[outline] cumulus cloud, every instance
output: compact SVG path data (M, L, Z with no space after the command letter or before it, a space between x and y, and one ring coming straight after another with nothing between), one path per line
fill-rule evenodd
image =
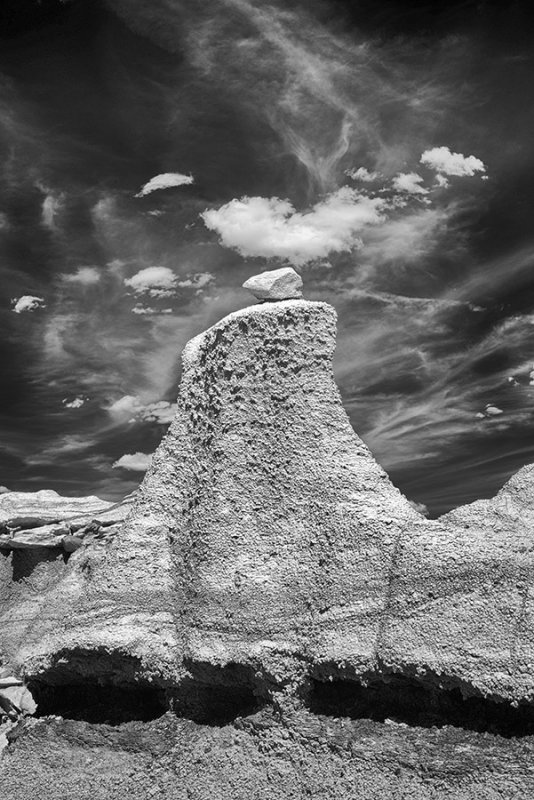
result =
M177 277L171 269L161 266L151 266L141 270L128 279L125 279L124 284L132 289L137 294L147 294L152 297L167 297L172 295L175 291L177 283Z
M126 395L113 403L107 410L114 421L118 423L142 421L147 422L155 422L159 424L169 424L173 419L175 415L177 407L176 403L171 403L167 401L159 401L148 403L143 403L138 397L130 395Z
M345 175L353 180L358 180L364 182L372 182L378 179L381 175L378 171L370 171L364 167L360 167L356 169L354 168L345 171Z
M25 295L17 299L13 299L13 312L18 313L33 311L39 308L45 308L45 302L43 298L35 296Z
M442 174L438 173L436 176L436 180L435 185L438 188L447 188L450 184L449 180Z
M484 173L486 170L484 163L478 158L472 155L468 156L458 153L451 152L448 147L443 146L434 148L424 151L419 162L441 174L455 176L472 176L479 172Z
M85 398L81 397L77 397L70 401L66 398L62 401L65 408L76 409L81 408L85 403Z
M219 234L222 244L238 251L241 255L284 259L295 265L300 266L315 259L324 257L333 252L347 252L362 244L359 235L366 227L381 222L387 201L377 198L371 198L347 187L342 187L317 203L309 211L297 212L289 201L277 198L247 197L232 200L218 209L207 210L200 214L206 226Z
M142 405L138 398L130 395L126 395L113 403L107 410L113 420L117 422L134 421L135 417Z
M194 181L193 175L184 175L180 173L163 173L157 175L147 182L135 196L137 198L143 197L155 191L185 185L191 185Z
M170 424L174 418L177 410L177 404L166 401L159 401L145 405L141 413L141 417L144 421L155 422L159 424Z
M414 172L409 173L400 173L392 179L392 184L394 189L401 192L417 195L427 195L429 190L420 185L424 180L422 176Z
M151 464L152 455L140 452L137 452L133 454L125 454L118 459L112 466L113 469L119 468L130 471L139 472L145 472Z
M69 274L63 274L62 278L65 282L72 283L78 283L87 286L96 284L100 279L100 272L96 267L90 266L81 266L75 273Z

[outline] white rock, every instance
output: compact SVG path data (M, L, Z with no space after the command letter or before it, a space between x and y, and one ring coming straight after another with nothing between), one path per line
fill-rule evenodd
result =
M2 689L13 686L19 686L23 685L23 681L13 676L6 676L4 677L0 677L0 689Z
M70 531L67 527L60 527L56 525L46 525L34 529L17 531L12 536L0 536L0 548L17 549L29 549L37 547L52 548L62 547L62 538L68 535Z
M302 279L292 267L287 267L265 272L251 277L243 284L243 288L248 289L257 299L264 300L277 301L281 300L298 298L302 298Z
M26 686L12 686L0 690L0 694L10 702L25 715L28 714L33 715L37 709L37 705L34 700L32 694Z
M495 406L491 405L488 404L485 409L485 414L488 416L497 416L503 413L503 410Z

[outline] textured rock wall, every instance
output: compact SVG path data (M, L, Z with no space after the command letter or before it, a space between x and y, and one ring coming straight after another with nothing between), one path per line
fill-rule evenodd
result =
M127 520L110 542L90 542L66 561L50 556L29 568L21 581L3 583L3 593L2 646L12 662L34 676L70 658L75 675L86 652L87 673L96 667L111 680L119 681L121 658L127 675L174 686L191 677L214 683L228 681L227 665L239 664L260 694L285 689L298 698L306 689L309 677L367 679L391 672L417 676L433 684L514 701L531 700L533 690L532 613L534 504L531 498L533 468L523 468L492 501L480 501L432 522L422 518L396 489L349 424L331 373L335 342L335 313L329 305L296 299L257 305L228 316L186 346L177 415L153 460ZM13 503L6 494L0 503Z
M335 345L335 314L326 304L296 300L262 305L233 314L186 347L178 415L155 458L141 490L136 519L159 513L167 517L173 543L176 585L179 589L176 619L187 660L223 664L230 662L249 663L290 680L296 658L304 664L321 653L330 658L340 649L362 669L372 668L389 581L390 563L401 526L419 517L390 481L350 426L332 377L332 358Z
M44 712L79 720L25 722L8 733L0 789L12 800L37 794L49 800L65 796L66 786L82 778L92 785L82 797L137 797L204 798L224 789L224 797L463 798L528 797L533 792L534 670L532 603L533 580L534 466L519 471L494 499L471 504L432 522L421 517L393 485L350 426L332 376L336 313L327 304L289 300L258 305L230 315L186 346L177 415L157 453L124 523L106 538L89 538L70 557L61 550L0 551L0 660L27 677ZM51 512L57 498L33 498L24 510L15 496L4 495L5 514ZM93 758L98 765L102 791L94 789ZM169 706L176 712L149 723Z

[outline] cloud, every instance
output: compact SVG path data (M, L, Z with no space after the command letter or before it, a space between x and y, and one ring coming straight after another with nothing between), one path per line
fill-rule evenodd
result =
M144 421L156 422L159 424L170 424L173 420L177 410L177 404L166 401L160 401L148 404L143 407L141 414Z
M364 182L372 182L378 179L382 175L376 171L370 171L364 167L360 167L356 169L354 168L346 170L344 174L348 177L353 180L358 180Z
M428 205L399 215L386 221L380 226L369 229L361 255L363 261L380 267L385 263L412 264L426 257L440 245L448 231L450 223L449 216L451 209L434 208ZM461 240L459 236L455 246L460 246Z
M450 184L449 180L442 174L438 173L436 176L436 182L435 186L438 188L447 188Z
M53 231L57 230L56 219L62 208L64 199L63 195L47 194L42 203L41 217L41 221L44 227L48 228L49 230Z
M138 397L130 395L126 395L113 403L107 410L114 421L118 423L141 421L148 422L155 422L159 424L169 424L175 416L177 407L176 403L171 403L167 401L158 401L144 404Z
M92 266L81 266L75 273L69 274L64 274L61 276L64 281L70 283L78 283L86 286L95 284L99 282L101 275L98 269Z
M177 277L171 269L161 266L151 266L141 270L128 279L125 279L124 284L132 289L137 294L147 294L152 297L167 297L172 295L175 291L177 283Z
M177 286L182 288L189 287L200 290L211 283L215 280L214 275L208 272L203 272L199 273L195 273L182 280L178 281Z
M155 191L185 185L191 185L194 181L193 175L184 175L180 173L163 173L157 175L147 182L135 196L137 198L143 197Z
M383 218L382 214L387 202L378 198L371 198L347 187L342 187L317 203L309 211L297 212L289 201L277 198L247 197L233 200L216 210L207 210L200 214L206 226L219 234L223 245L236 250L242 255L284 259L298 267L315 259L325 257L330 253L348 252L362 243L358 235L368 226L378 224Z
M434 148L424 151L419 162L441 174L456 176L472 176L479 172L485 173L486 168L483 162L475 156L471 155L467 157L459 153L452 153L448 147L443 146Z
M113 469L119 468L136 472L145 472L149 467L152 460L152 455L140 452L137 452L133 454L125 454L118 459L112 466Z
M66 398L62 401L65 408L77 409L82 407L86 403L85 398L81 397L77 397L70 401L69 402Z
M423 503L412 500L408 500L409 504L419 513L426 517L430 514L427 506Z
M45 307L45 302L43 298L35 296L25 295L17 299L13 299L13 312L18 313L33 311L37 309Z
M142 406L142 404L137 397L130 395L126 395L113 403L107 410L111 417L117 422L133 421Z
M414 172L409 173L400 173L392 179L393 188L401 192L417 195L427 195L429 190L420 185L424 180L422 176Z
M165 314L169 314L173 312L172 308L157 308L148 306L144 306L138 303L132 309L132 313L139 315L148 315Z

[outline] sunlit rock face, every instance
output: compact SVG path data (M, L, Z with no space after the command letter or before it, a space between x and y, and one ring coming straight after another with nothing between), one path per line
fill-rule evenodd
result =
M399 493L350 425L331 374L335 344L335 312L328 304L291 299L259 304L232 314L186 345L177 414L133 502L111 509L94 497L70 501L45 491L25 499L10 492L2 496L7 537L24 511L54 524L93 517L110 522L108 534L89 533L71 554L57 548L0 549L0 665L27 680L42 714L64 715L85 724L153 721L168 708L196 724L223 725L245 717L278 735L280 722L267 709L272 705L294 729L311 731L306 748L325 736L322 719L332 717L337 745L352 759L352 743L365 733L353 720L373 719L372 740L381 741L389 718L416 728L451 726L462 730L450 745L478 749L481 731L513 738L534 735L532 588L532 466L521 469L493 500L480 501L430 522ZM402 726L391 734L389 765L424 741L430 752L441 751L445 740L433 732L413 741ZM504 747L495 757L517 774L516 753ZM168 735L185 736L178 723ZM212 736L207 749L223 746ZM347 730L338 718L353 718Z
M249 663L280 674L281 664L287 658L288 680L293 658L301 660L334 653L339 646L362 669L371 668L389 581L389 569L400 526L418 523L418 516L390 481L350 426L332 377L331 364L335 341L335 313L328 305L295 300L256 306L231 315L186 346L178 416L158 451L141 490L138 511L140 519L165 516L173 542L174 576L181 600L176 613L185 659L222 665L229 662Z
M520 471L493 501L480 501L432 522L423 518L395 488L350 425L331 374L335 344L335 312L327 304L292 299L253 306L232 314L189 343L183 354L184 370L176 417L155 456L126 521L103 539L88 538L72 555L54 553L12 572L3 556L5 614L2 629L4 658L33 677L53 668L59 657L78 674L81 653L112 654L98 660L102 677L119 680L121 657L134 679L155 681L167 687L210 670L210 681L230 664L250 670L263 692L289 685L296 695L305 691L310 675L353 679L389 673L426 676L431 683L520 702L532 697L530 493L531 467ZM51 499L38 492L27 510L40 498L43 512L52 513ZM10 622L15 601L26 622L23 627ZM32 588L32 570L43 577L37 593ZM14 507L15 495L6 493L0 502Z

